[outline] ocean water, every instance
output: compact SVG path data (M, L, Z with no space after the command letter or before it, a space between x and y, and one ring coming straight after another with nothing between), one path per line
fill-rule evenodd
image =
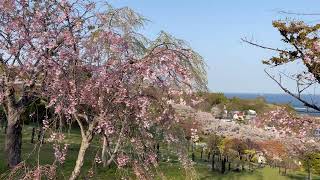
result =
M307 114L320 116L320 112L318 112L312 109L308 108L305 107L301 102L287 94L268 94L250 93L224 93L226 97L230 98L237 97L243 99L254 99L258 97L263 97L268 103L277 104L288 104L292 106L298 112L302 114ZM315 102L313 103L320 106L320 95L302 95L302 98L308 101L309 102Z

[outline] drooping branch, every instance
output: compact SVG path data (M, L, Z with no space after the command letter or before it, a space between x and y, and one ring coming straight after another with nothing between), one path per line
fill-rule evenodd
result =
M112 160L113 162L116 155L117 154L120 147L121 141L123 137L121 136L123 136L125 121L122 123L122 125L118 138L116 145L113 152L108 151L110 152L108 152L110 156L109 160L107 161L106 166L109 166L112 162Z

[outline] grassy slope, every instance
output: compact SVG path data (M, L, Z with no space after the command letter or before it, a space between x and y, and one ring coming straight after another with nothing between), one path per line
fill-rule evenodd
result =
M200 179L234 180L277 180L300 179L305 179L305 174L291 174L290 173L291 177L280 176L277 169L266 168L262 169L252 172L246 172L238 173L234 172L223 175L216 172L211 172L205 163L198 163L195 167L196 170ZM63 172L59 174L59 179L64 179L69 176L73 168L79 146L80 138L79 132L75 130L72 130L66 139L70 146L68 155L65 164L59 168L59 172ZM34 149L34 145L30 143L30 139L31 127L26 125L23 129L23 157L27 162L32 164L37 163L38 152L37 149ZM177 180L182 180L186 179L186 172L176 163L161 163L160 168L164 174L168 179ZM97 174L96 179L120 179L119 176L120 173L130 174L130 172L122 171L121 172L117 171L115 167L109 168L95 168ZM48 144L44 144L40 151L39 158L42 164L48 164L52 163L53 159L53 154L52 147ZM85 175L92 166L92 160L97 152L98 148L98 141L95 141L89 150L86 156L86 160L82 171ZM4 143L4 137L3 130L0 130L0 175L7 171L6 165L4 160L6 155L3 153ZM320 179L319 177L315 177L312 179Z

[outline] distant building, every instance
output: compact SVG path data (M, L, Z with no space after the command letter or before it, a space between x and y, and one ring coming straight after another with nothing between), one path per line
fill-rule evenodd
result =
M245 119L247 120L251 120L257 117L257 115L256 111L252 110L248 110L247 112L246 110L246 114Z
M232 119L237 120L244 120L245 118L245 114L243 112L237 111L233 111L232 114Z
M266 163L266 159L263 153L264 152L257 152L256 156L257 158L258 163L261 167L261 165L265 165Z
M266 159L263 155L259 154L261 155L258 155L258 163L261 164L266 164Z
M256 111L252 110L248 110L247 112L247 116L248 115L256 116L257 115Z
M314 136L319 137L320 137L320 128L316 128L314 131Z

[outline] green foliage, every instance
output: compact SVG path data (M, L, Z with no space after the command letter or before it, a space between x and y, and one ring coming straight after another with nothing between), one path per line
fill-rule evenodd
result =
M206 112L210 112L212 107L216 105L219 105L227 103L228 101L227 97L225 97L223 93L212 93L200 92L202 93L198 93L197 96L203 99L203 102L199 103L196 107L198 109Z
M228 100L224 95L223 93L208 93L205 98L205 99L210 105L214 105L226 103Z
M287 176L283 176L278 173L278 169L270 168L257 169L252 172L247 171L237 172L229 172L226 174L221 174L218 172L212 172L208 167L206 163L196 158L197 162L194 166L199 179L208 179L231 180L235 179L240 180L273 179L278 180L301 179L302 180L306 178L306 174L301 172L289 172ZM78 129L72 129L66 137L65 142L70 144L68 151L69 152L64 165L59 165L57 170L59 171L57 179L64 179L72 172L81 140L81 136ZM154 179L163 179L186 180L190 173L184 169L179 162L160 162L158 170L160 170L163 176L158 175ZM34 151L34 144L30 143L31 132L32 126L26 126L23 130L23 157L27 164L37 164L38 151ZM132 171L123 172L127 169L119 170L113 165L107 168L104 168L100 166L94 166L94 170L96 174L96 179L121 179L121 175L127 175L131 177ZM93 164L92 160L97 154L100 142L99 139L94 139L92 146L88 149L88 154L85 159L83 170L80 179L84 179ZM50 164L53 160L53 151L51 143L46 143L42 145L40 153L40 164ZM6 157L4 153L0 153L0 175L1 173L0 179L4 179L3 174L8 171L6 163L2 160ZM4 136L3 129L0 129L0 151L3 151L4 145ZM161 149L162 154L167 154L166 149ZM319 179L319 177L314 175L312 179ZM197 158L199 155L198 151Z
M254 110L259 113L260 113L264 112L270 108L270 106L268 105L263 97L259 97L255 99L242 99L235 97L231 99L230 99L226 105L228 111L239 110L239 111Z
M219 152L220 150L220 146L221 146L223 142L223 138L220 136L215 134L211 134L208 138L207 140L208 150L211 152Z
M308 167L310 167L312 172L316 174L320 175L320 153L316 152L318 153L311 153L306 155L303 159L303 166L306 171L308 171Z

